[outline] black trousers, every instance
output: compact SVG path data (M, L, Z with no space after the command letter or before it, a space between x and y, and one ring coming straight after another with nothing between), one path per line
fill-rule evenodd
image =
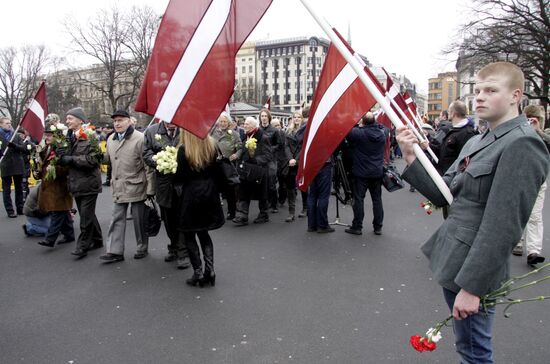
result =
M361 230L362 228L364 216L364 201L367 189L369 190L373 205L373 220L372 224L375 229L382 227L383 223L384 214L382 200L382 193L381 189L382 183L382 178L364 178L354 177L353 190L353 208L354 216L352 224L352 228Z
M81 249L86 250L92 247L103 246L103 241L101 228L97 219L95 211L98 194L88 195L75 197L75 200L80 217L80 233L78 237L76 247Z
M188 252L183 239L178 229L178 224L179 216L177 207L168 208L166 207L160 206L161 213L161 217L164 223L165 228L170 242L167 246L168 252L175 255L179 258L188 258Z
M17 213L22 214L24 204L23 183L22 184L23 176L21 175L15 175L13 176L2 176L3 201L4 203L5 209L8 214L11 214L17 211ZM11 191L12 179L14 184L15 190L15 201L16 211L14 209L11 197Z
M199 247L196 240L196 236L198 236L204 260L204 272L214 273L213 242L207 230L194 232L182 232L183 239L188 250L191 264L195 271L202 269L202 260L201 262Z

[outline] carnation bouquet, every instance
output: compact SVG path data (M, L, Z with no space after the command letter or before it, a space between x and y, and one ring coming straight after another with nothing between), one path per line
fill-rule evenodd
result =
M488 308L498 305L506 305L503 313L506 318L510 317L509 309L515 305L527 302L542 301L550 298L550 296L540 296L524 299L514 299L509 297L510 294L524 288L533 286L543 281L550 280L550 275L545 276L527 283L523 283L522 281L550 266L550 262L539 268L518 277L514 277L503 283L500 288L482 297L480 301L480 310L482 313L487 311ZM437 343L442 337L440 330L445 326L453 319L452 314L443 320L438 322L423 335L418 334L411 336L409 342L414 349L419 352L436 350Z
M167 147L153 156L152 158L156 163L156 168L160 173L165 174L172 174L176 173L177 167L177 148L172 146L167 146Z

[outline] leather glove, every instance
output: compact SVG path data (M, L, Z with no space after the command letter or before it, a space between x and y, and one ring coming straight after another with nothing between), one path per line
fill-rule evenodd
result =
M72 163L73 158L72 156L68 156L64 155L58 160L58 164L62 166L66 166Z
M7 145L8 148L16 148L16 144L10 141L9 141Z

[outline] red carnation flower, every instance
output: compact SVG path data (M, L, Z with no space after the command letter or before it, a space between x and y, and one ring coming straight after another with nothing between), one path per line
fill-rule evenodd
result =
M410 337L410 343L414 349L418 351L418 352L422 352L427 349L425 347L423 344L422 337L419 335L415 335Z

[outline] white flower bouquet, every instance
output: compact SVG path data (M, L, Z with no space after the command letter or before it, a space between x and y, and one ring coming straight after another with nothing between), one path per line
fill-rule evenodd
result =
M157 164L156 168L160 173L165 174L172 174L176 173L177 167L177 147L167 146L165 149L155 154L152 158Z

